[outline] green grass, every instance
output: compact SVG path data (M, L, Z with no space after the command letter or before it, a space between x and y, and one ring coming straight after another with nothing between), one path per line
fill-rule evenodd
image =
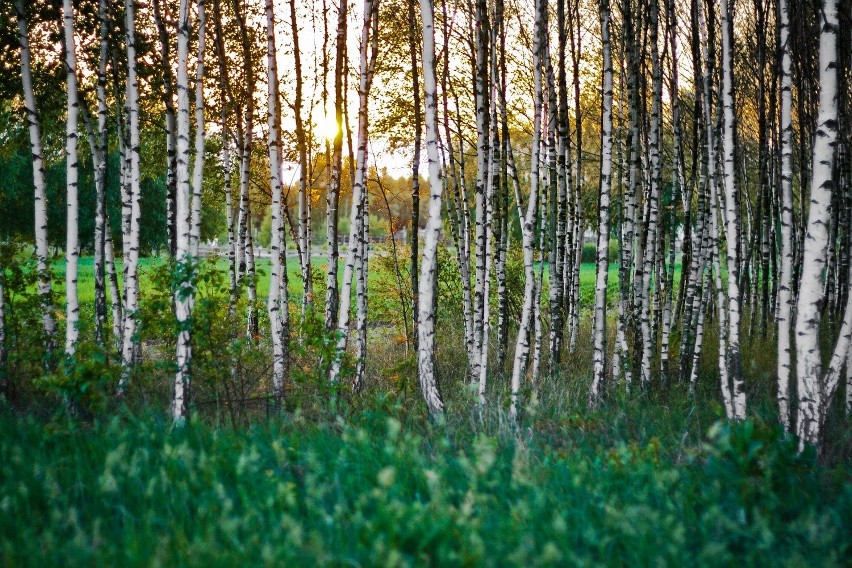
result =
M92 257L81 257L78 266L78 296L81 304L94 303L94 262ZM289 258L287 262L290 292L301 296L303 288L301 278L300 265L297 259ZM258 259L256 266L259 275L258 280L258 293L262 298L267 295L269 287L269 260L263 259ZM140 258L139 267L141 278L141 287L143 295L147 282L147 275L156 267L166 261L162 258L156 257ZM52 271L55 277L54 283L58 291L63 291L65 287L65 259L55 261L52 265ZM325 260L316 258L311 261L315 270L324 270ZM216 266L226 274L228 265L226 259L219 259ZM116 266L121 281L123 267L122 259L116 259ZM343 270L341 262L339 273L341 279Z
M818 469L812 454L797 455L794 441L782 440L776 430L751 423L711 426L696 444L682 444L677 430L688 422L687 416L645 399L642 406L530 422L522 436L475 426L475 421L435 425L388 397L368 400L358 411L314 423L297 418L235 430L194 420L177 429L162 418L121 416L87 425L77 422L44 422L0 411L0 559L7 566L150 566L327 565L342 566L469 565L764 566L842 566L849 560L852 493L847 470Z
M94 303L94 266L92 257L81 257L78 266L78 295L81 305ZM595 263L583 263L580 269L581 301L583 306L591 305L595 279ZM301 297L303 289L299 261L294 258L288 258L287 262L290 294L295 298ZM259 259L256 266L258 273L258 296L265 299L269 288L269 260ZM140 258L141 285L143 296L145 292L147 274L164 261L161 257ZM58 293L64 291L65 260L56 260L51 267L55 277L54 284ZM610 264L608 276L608 287L610 299L617 293L618 273L617 265ZM325 258L312 258L313 270L325 272L326 262ZM225 273L227 269L227 260L219 259L216 266ZM338 280L342 282L345 257L339 263ZM676 264L675 275L676 283L680 277L680 264ZM544 277L546 283L549 279L547 265L545 262ZM123 266L121 259L117 259L117 270L121 271ZM375 272L370 272L370 285L375 282ZM537 262L535 268L537 274L540 266Z

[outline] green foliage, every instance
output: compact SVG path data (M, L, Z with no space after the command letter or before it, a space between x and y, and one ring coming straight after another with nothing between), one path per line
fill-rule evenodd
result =
M596 263L597 259L597 242L584 242L582 249L581 258L581 263ZM618 262L618 257L619 251L617 239L610 239L608 254L609 263L613 264Z
M299 341L291 342L293 361L290 371L293 382L293 394L287 398L287 410L326 416L329 411L333 413L340 405L340 397L347 389L348 379L354 371L349 354L344 354L339 380L335 383L329 383L328 378L331 363L336 355L337 331L330 332L326 330L320 309L307 309L297 324Z
M57 396L69 404L72 411L78 412L87 417L101 414L111 406L120 373L118 366L109 364L109 355L105 350L85 341L80 344L74 356L66 359L58 366L56 371L37 380L36 384L48 394Z
M626 444L569 433L565 445L554 446L539 434L521 437L454 425L437 426L413 415L400 400L377 395L356 414L319 424L301 419L236 430L208 425L195 417L178 430L156 417L118 417L86 427L76 422L44 422L3 412L0 418L0 555L6 565L295 565L646 565L844 565L850 552L849 523L852 519L852 489L841 481L817 470L812 456L799 456L777 431L752 422L711 428L708 438L678 461L679 439L653 437Z

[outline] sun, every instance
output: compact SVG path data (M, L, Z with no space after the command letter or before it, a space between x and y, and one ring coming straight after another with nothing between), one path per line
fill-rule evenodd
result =
M316 134L326 140L333 140L337 134L339 129L339 126L333 114L325 114L315 123L315 130Z

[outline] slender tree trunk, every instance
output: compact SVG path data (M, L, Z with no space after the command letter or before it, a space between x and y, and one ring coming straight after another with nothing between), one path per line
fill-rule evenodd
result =
M326 330L331 331L338 327L338 310L339 304L338 281L338 242L337 238L338 222L338 210L342 169L342 157L344 97L343 87L344 69L346 62L346 36L348 12L347 0L339 0L337 29L334 85L335 99L335 119L337 128L333 142L331 172L331 176L326 195L326 213L327 245L329 252L326 280L325 324Z
M163 78L162 98L165 108L166 164L166 211L169 252L174 256L176 252L176 210L175 206L176 192L176 133L171 45L167 26L162 15L161 0L153 0L152 5L155 24L157 28L160 45L160 62Z
M45 361L50 361L55 347L56 324L52 297L47 228L47 197L41 134L41 125L36 105L33 87L27 15L24 0L16 0L15 5L18 27L18 35L21 52L21 74L32 161L33 174L35 225L35 249L37 261L38 285L44 340Z
M673 302L677 231L677 204L679 200L684 210L684 229L689 221L689 216L686 212L691 208L691 192L688 192L688 199L683 198L684 183L683 164L682 131L680 120L679 80L677 42L677 14L673 0L666 0L667 32L669 43L671 69L670 90L672 112L673 142L672 185L672 203L669 219L669 266L668 277L665 289L665 298L661 352L661 370L664 377L669 377L670 335L673 322L672 306ZM682 270L683 275L689 272Z
M240 159L240 197L237 246L238 254L239 274L246 279L246 283L248 306L246 332L248 337L253 338L258 336L257 295L252 221L251 216L250 185L251 161L254 121L254 100L255 76L252 49L247 22L247 14L240 10L239 0L233 0L233 7L238 26L243 58L243 66L246 84L245 89L245 122L241 132L238 122L238 132L241 136Z
M193 164L192 195L190 221L190 251L192 257L197 257L201 230L201 206L205 148L204 99L203 87L206 25L205 0L197 0L198 34L198 54L195 91L195 155Z
M272 397L276 412L280 412L283 401L285 373L284 365L285 361L281 321L282 310L287 310L286 304L282 306L280 289L282 276L282 272L286 270L286 264L282 264L282 234L281 227L284 222L281 203L282 199L281 167L280 114L278 84L277 55L275 39L274 6L273 0L265 0L267 47L268 121L268 151L270 166L270 188L272 199L271 209L270 280L267 306L270 322L273 351L272 382Z
M355 180L353 185L350 218L349 244L340 295L340 310L338 318L338 333L335 357L330 368L329 378L332 382L338 380L343 357L347 344L350 322L352 280L357 264L361 265L359 270L356 302L365 302L366 288L366 276L365 272L367 251L365 237L367 217L366 203L367 182L368 108L369 96L378 48L378 39L376 31L378 12L378 0L364 0L364 18L361 35L361 45L359 83L358 135ZM358 387L363 383L365 348L359 348L354 385ZM358 309L358 330L366 329L366 314L364 309Z
M236 232L233 206L232 185L231 133L228 122L229 114L229 107L232 101L230 85L226 63L227 57L224 44L221 9L219 0L213 0L214 20L214 30L219 71L219 87L221 103L220 116L222 127L222 154L224 186L226 210L226 220L228 236L229 293L229 312L232 317L236 302L238 274Z
M298 25L295 0L290 0L291 31L293 40L294 70L296 80L294 109L295 121L295 130L299 163L299 189L298 198L299 220L299 229L298 233L301 252L301 273L303 284L302 312L313 306L313 290L311 256L311 211L312 201L309 191L307 143L302 112L303 83L299 42Z
M109 284L112 321L112 328L115 347L120 352L122 344L123 318L123 303L115 265L113 239L108 214L104 219L104 231L105 235L104 254L105 259L107 280Z
M809 206L802 262L802 270L795 325L798 406L796 432L802 443L819 445L824 409L828 407L820 351L819 336L822 303L824 298L822 283L828 245L828 224L832 195L835 190L833 171L838 137L837 40L839 21L837 0L825 0L818 14L820 26L819 75L820 89L816 136L813 145L813 161L811 175ZM837 347L849 340L842 330Z
M603 91L601 133L601 158L598 215L598 231L594 315L594 358L593 377L590 395L591 406L596 406L601 397L605 379L606 337L606 297L608 277L609 237L609 214L612 171L612 136L613 68L610 41L610 11L609 0L600 0L601 37L603 54Z
M486 252L488 236L486 232L487 219L486 214L486 199L489 153L489 136L488 53L488 23L486 0L476 0L474 17L475 37L475 66L474 95L476 115L477 143L477 173L474 193L475 205L475 263L473 317L474 339L474 357L470 362L471 382L478 380L483 347L484 306L488 299L484 297L485 283L489 276L486 271Z
M176 211L177 235L176 276L177 286L174 300L178 331L176 346L176 362L177 370L175 376L172 415L176 423L185 420L188 409L192 356L192 314L194 298L194 279L195 261L192 251L192 202L189 163L190 110L188 76L188 58L190 27L189 12L189 0L181 0L177 24L178 39L176 84L178 97L177 132L177 178Z
M634 257L636 220L637 211L636 200L639 171L639 119L638 58L634 26L634 20L630 0L624 0L622 9L624 24L624 34L627 47L627 86L629 102L629 126L626 145L629 149L628 183L622 198L621 236L622 240L619 283L620 287L619 320L616 342L619 362L628 390L632 382L631 360L627 339L627 335L632 317L633 308L631 304L631 275L634 271L634 259L636 260L637 274L635 278L639 277L639 259L637 253Z
M123 244L124 252L124 325L122 337L122 359L123 371L118 388L119 396L123 395L127 388L138 348L137 330L138 320L137 312L139 291L138 270L140 219L141 214L140 169L139 90L136 69L135 8L135 0L125 0L125 27L127 55L127 82L125 106L129 124L129 145L126 149L127 179L127 212L125 216L127 227Z
M657 255L657 229L659 213L659 192L661 169L661 138L662 74L658 47L659 5L656 0L652 0L650 7L650 42L652 65L652 105L648 148L650 172L650 183L646 206L648 217L646 228L647 240L644 251L642 275L644 279L641 290L641 312L640 319L642 339L641 378L642 386L646 388L650 386L655 348L653 325L651 318L651 295L658 299L659 291L659 281L653 278Z
M730 376L733 400L734 419L741 420L745 418L746 406L739 336L740 328L740 300L738 244L740 233L738 187L735 169L735 154L733 62L732 33L733 26L729 8L728 0L721 1L722 54L722 83L724 128L723 147L723 177L725 192L725 210L724 214L728 272L727 285L728 319L726 363Z
M533 56L534 94L533 136L531 146L532 153L530 171L530 194L525 215L521 215L521 203L520 192L516 184L515 190L519 216L521 220L525 277L524 298L516 344L511 383L510 417L513 421L517 421L521 377L526 369L529 350L529 337L531 330L531 320L534 315L535 285L535 276L533 264L534 254L534 232L535 218L538 207L539 161L543 99L542 70L542 57L546 26L546 0L536 0L533 36ZM509 145L510 169L514 170L514 159Z
M91 130L90 143L94 170L95 194L95 224L93 253L95 300L95 328L96 342L100 345L105 345L104 331L107 321L105 270L104 258L106 202L106 179L108 150L107 137L107 124L108 114L106 98L106 69L108 54L109 13L106 0L99 0L98 14L100 33L100 45L96 92L97 104L97 131Z
M498 100L501 128L499 207L501 224L497 266L498 307L496 367L500 373L504 373L506 355L508 350L509 302L506 265L509 246L509 212L507 140L509 136L508 119L506 109L507 76L506 69L506 31L504 17L504 0L496 0L495 11L495 23L497 27L497 39L495 43L499 42L499 59L495 76L499 73Z
M441 213L441 201L443 188L438 140L437 87L435 68L434 9L433 0L420 0L423 36L422 57L425 103L426 146L430 188L429 217L426 229L418 295L418 367L419 381L425 401L431 415L436 416L443 413L444 405L438 388L435 371L435 290L437 266L437 252L442 224Z
M412 304L412 312L413 316L412 327L413 346L414 352L418 353L418 328L419 250L420 198L420 176L419 172L421 156L422 128L421 92L417 52L418 34L415 10L416 0L408 0L409 34L409 50L410 48L414 122L414 145L412 165L412 208L410 249Z
M788 0L779 0L777 4L779 33L781 98L780 121L781 134L780 147L781 173L780 177L781 211L781 245L780 280L778 288L777 382L778 389L779 418L786 431L790 431L792 427L790 411L790 398L789 387L791 379L791 325L793 317L792 273L793 267L793 225L792 116L792 84Z

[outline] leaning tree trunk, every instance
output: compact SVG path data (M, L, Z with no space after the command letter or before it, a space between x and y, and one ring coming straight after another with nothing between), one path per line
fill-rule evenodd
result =
M609 240L609 213L612 172L612 142L613 68L610 41L610 11L609 0L600 0L601 37L603 54L603 92L601 131L601 157L598 217L598 232L594 314L594 360L593 377L590 395L590 401L593 406L597 405L601 397L605 377L606 337L606 305L608 270Z
M191 199L191 189L189 169L189 138L190 132L188 71L187 66L190 30L189 15L189 0L181 0L177 25L178 32L176 84L178 95L177 134L177 168L176 219L177 235L176 276L177 286L174 300L178 331L176 347L176 368L172 411L173 419L177 422L184 420L187 412L190 382L192 322L192 313L194 297L193 283L194 261L192 254Z
M418 295L418 367L419 381L425 401L431 415L436 416L443 413L444 406L437 384L435 372L435 290L437 266L437 250L442 226L441 205L443 185L438 137L437 102L437 86L435 66L434 9L433 0L420 0L423 35L422 57L425 101L426 144L430 191L429 216L425 233L425 238Z
M24 0L16 0L15 7L18 26L18 36L21 49L21 73L26 116L28 125L33 173L35 228L35 250L37 261L38 286L46 360L50 360L51 354L55 346L56 322L53 313L54 309L52 297L49 263L47 224L47 198L40 122L35 100L32 77L27 15Z

